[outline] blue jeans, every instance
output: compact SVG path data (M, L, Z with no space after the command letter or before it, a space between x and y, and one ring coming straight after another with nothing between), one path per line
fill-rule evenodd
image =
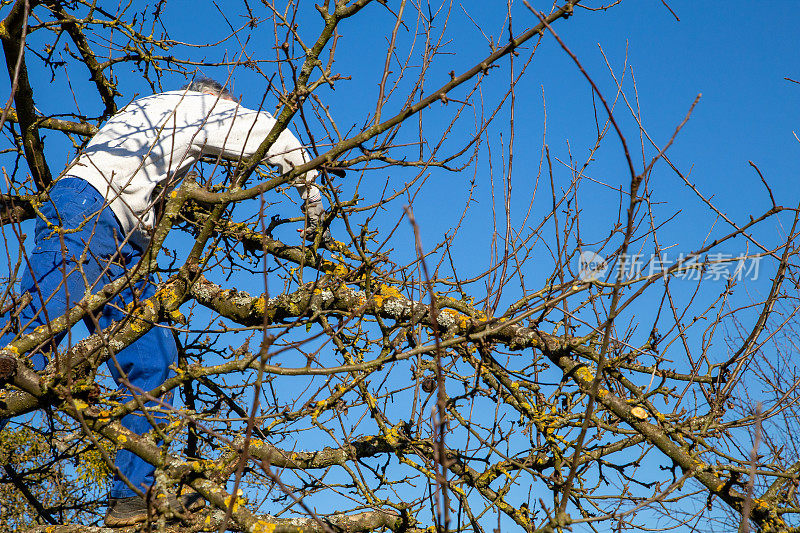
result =
M77 230L60 235L53 233L42 219L37 220L35 235L35 248L29 256L29 264L21 280L21 293L31 293L32 301L20 314L21 335L62 315L84 296L87 290L94 292L106 284L122 276L136 265L141 256L141 250L129 244L120 244L122 230L111 209L104 206L104 199L94 187L79 178L62 178L50 190L50 201L41 206L41 213L54 225ZM145 335L114 355L106 364L125 402L133 393L155 389L173 374L170 365L177 361L177 348L171 331L154 325ZM132 302L147 299L155 293L153 283L146 277L137 283L127 287L116 297L103 307L95 322L89 318L83 319L90 332L126 318L125 307ZM119 471L133 486L145 490L153 484L154 467L128 450L119 450L114 463ZM120 420L123 426L140 435L153 428L142 414L131 413ZM131 496L135 494L119 477L115 477L110 494L114 498ZM34 367L38 372L46 366L45 357L38 351L30 357ZM0 338L0 346L5 346L14 340L15 334L11 332ZM52 342L56 345L66 336L65 331L55 336ZM132 390L122 383L123 376L131 384ZM0 419L0 431L8 421Z

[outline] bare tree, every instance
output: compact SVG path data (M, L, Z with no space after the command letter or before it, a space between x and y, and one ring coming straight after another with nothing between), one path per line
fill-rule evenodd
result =
M3 3L0 32L10 83L3 114L3 243L10 261L3 287L4 333L20 327L16 318L27 302L15 289L32 247L25 237L55 177L107 119L137 96L174 88L199 73L227 72L231 79L259 80L264 93L243 95L251 107L274 108L278 127L250 160L207 158L173 191L161 191L161 216L141 265L93 294L78 295L73 310L2 348L0 417L14 420L0 435L3 462L1 522L18 531L99 532L115 451L126 448L156 466L156 489L188 485L209 502L204 511L176 517L154 500L152 520L139 529L158 531L463 531L666 530L685 525L695 530L788 531L800 526L800 454L795 437L797 402L797 206L780 206L757 166L759 203L742 216L730 216L684 171L692 162L670 160L668 150L692 115L691 101L666 139L649 134L627 69L589 72L558 33L578 17L594 17L617 4L574 0L498 5L506 21L492 32L460 5L348 0L321 3L229 2L192 32L192 43L174 36L192 26L190 8L169 2L102 5L84 0L18 0ZM517 96L538 94L534 59L543 53L565 62L581 76L595 132L587 147L551 148L544 98L537 138L520 132ZM125 400L115 394L104 363L155 326L173 331L181 352L176 375L158 388ZM52 337L95 315L117 290L152 271L160 275L156 295L127 309L127 318L80 340L69 335L41 374L26 365L31 352L52 350ZM293 177L317 168L335 242L305 241L294 231L305 223L282 193ZM260 163L273 140L291 122L314 158L284 176ZM653 169L669 170L703 211L698 219L665 202ZM486 55L466 56L451 28L456 9L487 37ZM118 422L129 412L169 419L141 437ZM367 80L348 71L367 56L382 66ZM539 163L513 184L521 151ZM674 228L707 225L705 237L676 237ZM363 114L349 116L336 107L347 99ZM204 28L228 33L220 43L204 35ZM143 411L143 403L178 396ZM609 174L608 159L624 162Z

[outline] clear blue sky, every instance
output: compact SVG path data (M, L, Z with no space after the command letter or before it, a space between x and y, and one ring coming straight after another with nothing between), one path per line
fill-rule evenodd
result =
M617 77L624 75L624 90L631 104L637 98L645 128L660 147L669 139L698 94L703 94L691 118L668 153L670 161L727 215L740 222L771 207L769 195L748 160L756 164L769 182L777 203L794 207L800 201L798 119L800 108L800 85L784 78L800 79L800 17L795 0L760 3L739 0L722 3L668 1L680 21L658 0L627 0L606 11L588 12L578 7L574 16L553 26L610 102L616 90L601 50ZM546 34L516 91L512 216L513 225L519 227L529 205L540 166L546 101L547 125L546 141L555 165L555 190L568 187L571 173L556 161L583 163L595 139L595 117L589 85L563 50ZM485 145L475 167L456 174L434 170L414 204L425 246L431 246L457 224L466 203L470 179L476 178L476 200L453 250L460 278L469 277L487 268L492 233L488 154ZM335 71L353 79L337 83L335 92L323 87L317 92L343 132L362 126L374 110L387 39L395 20L377 3L341 25ZM469 0L451 5L442 52L426 78L427 93L448 81L450 69L458 74L491 53L486 36L502 41L507 35L506 2ZM649 181L661 220L678 213L661 232L662 244L684 253L698 248L716 218L663 161L656 166ZM592 242L607 236L621 201L614 188L627 189L629 179L618 141L610 132L587 171L581 195L583 241ZM162 18L173 39L195 43L212 42L228 34L228 25L210 1L170 0ZM49 84L49 74L37 66L32 72L39 109L46 114L74 111L61 81ZM395 169L367 171L359 191L367 203L375 201L388 182L388 191L401 187L414 173ZM509 107L507 102L487 134L495 177L499 180L509 137ZM243 105L257 108L265 87L264 76L240 66L233 71L235 93L243 95ZM638 130L622 98L616 101L615 114L630 145L637 171L642 168ZM482 96L487 113L508 87L508 59L484 81ZM245 46L253 58L275 58L272 26L266 18ZM177 48L174 55L214 61L240 53L235 38L208 49ZM72 77L81 111L99 114L101 106L83 72L75 69ZM539 247L526 272L529 288L537 288L554 267L545 247ZM306 39L314 39L321 23L311 1L300 2L299 32ZM138 75L118 69L124 100L151 91ZM538 186L530 225L535 225L551 205L546 169ZM55 174L72 156L55 134L48 134L48 157ZM396 261L415 257L408 224L403 221L393 245ZM426 130L434 134L457 104L436 105L423 116ZM387 228L401 216L405 200L397 200L378 216L372 227ZM456 146L471 134L473 107L452 132L445 149ZM520 1L512 9L512 27L517 33L537 22ZM421 44L413 15L399 34L399 58L414 38ZM774 246L787 229L771 222L756 230L759 237ZM403 85L385 107L384 116L391 116L404 102ZM244 22L238 7L225 6L227 19L237 28ZM360 174L352 171L341 185L346 197L353 191ZM182 76L166 74L162 89L174 89L186 82ZM527 60L534 43L530 41L515 60L516 72ZM228 67L203 68L201 73L225 79ZM414 140L417 120L403 131L399 139ZM296 216L295 205L279 205L276 209L283 216ZM343 224L335 221L332 228L335 237L344 239ZM731 230L718 222L710 234L718 236ZM310 128L317 139L326 134L313 120ZM273 63L260 65L267 78L275 71ZM257 2L251 2L258 17L268 14ZM535 0L533 6L548 10L549 1ZM297 239L291 227L278 236ZM657 151L647 143L644 150L648 159ZM443 30L443 11L433 28ZM458 100L467 90L462 88L452 94ZM262 292L257 285L245 287L252 293ZM248 280L235 278L231 283L241 286ZM727 251L738 254L746 250L729 247ZM496 208L502 209L501 198L494 198ZM599 120L606 119L598 102ZM636 318L647 324L645 313ZM303 132L297 120L293 129Z
M756 163L772 186L778 203L793 203L800 195L800 186L793 176L798 160L798 142L794 135L800 85L783 78L800 79L800 65L793 51L800 45L794 1L772 2L769 15L753 9L752 2L734 1L710 11L690 2L669 2L680 22L657 0L626 1L606 11L593 12L577 9L575 16L554 26L610 100L615 90L600 49L619 77L627 64L624 89L632 99L631 71L635 77L644 125L657 144L665 143L697 94L703 95L691 119L667 155L731 216L764 208L770 201L748 159ZM567 142L576 161L582 162L595 137L589 87L565 53L547 36L517 90L513 181L521 210L528 204L523 185L539 166L543 121L543 96L547 104L547 142L554 158L568 159ZM385 57L385 41L395 21L378 3L342 25L335 71L353 78L339 83L335 92L322 87L318 93L343 131L359 126L374 109L378 81ZM463 2L451 7L443 50L449 55L438 56L425 85L430 90L444 82L451 68L459 73L490 52L485 36L498 40L507 36L505 2ZM228 22L237 28L245 21L238 7L226 6L227 23L212 3L180 1L169 2L162 18L172 37L183 42L213 41L228 34ZM436 174L417 204L418 216L440 234L455 223L463 205L466 176ZM627 183L617 141L610 136L586 175L616 186ZM662 163L654 171L654 190L673 207L692 209L695 203L680 180ZM239 66L233 73L236 94L242 94L244 105L257 106L265 84L263 76ZM251 36L246 49L255 58L275 58L274 40L269 19ZM63 85L37 84L37 103L44 113L64 111ZM214 61L239 53L238 41L230 39L214 48L197 50L178 47L174 53ZM483 84L487 109L508 83L507 59ZM300 34L312 40L321 25L311 2L301 3ZM614 108L637 160L638 133L622 100ZM147 94L148 87L119 69L120 88L126 98ZM513 6L513 28L518 32L536 22L521 2ZM508 127L507 105L491 133L495 151L494 172L499 168L500 132ZM89 114L101 108L92 91L79 92L80 109ZM54 172L71 157L60 147L49 150ZM401 51L414 35L414 16L407 18L407 31L400 31ZM452 106L428 111L426 125L448 115ZM183 77L167 74L162 87L166 90L182 85ZM201 72L224 79L229 69L205 67ZM384 109L384 117L398 109L403 100L396 98ZM448 197L453 212L442 213L438 197ZM382 189L384 178L370 174L374 192ZM454 146L469 131L457 128L452 135ZM39 69L34 82L49 81L49 74ZM72 77L73 86L89 83L76 73ZM425 207L430 202L431 212L443 225L426 217ZM272 63L261 65L267 77L274 72ZM445 21L441 11L434 30L441 30ZM526 57L525 49L517 60L517 69ZM534 2L535 7L545 9L549 2ZM325 132L311 126L317 138ZM254 11L264 18L267 10Z

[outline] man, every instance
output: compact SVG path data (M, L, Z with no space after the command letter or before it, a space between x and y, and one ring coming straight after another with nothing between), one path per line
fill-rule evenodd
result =
M21 336L65 313L86 293L117 279L139 262L157 218L154 208L163 190L172 186L204 155L219 155L230 158L251 157L276 122L270 114L242 108L227 90L216 81L204 77L189 84L184 90L155 94L133 102L110 119L50 189L49 200L40 210L44 219L37 220L34 249L21 282L21 292L31 294L32 302L20 312ZM123 395L153 390L170 376L170 365L176 362L177 350L170 330L155 326L138 340L114 355L107 365ZM146 492L153 483L154 467L126 449L119 451L114 462L120 474L112 484L105 523L109 526L130 525L147 519L147 502L130 487ZM85 320L90 332L126 318L126 305L152 297L155 292L152 276L127 287L105 307L95 321ZM283 131L270 149L265 160L285 173L309 160L304 148L289 131ZM303 199L312 229L316 227L323 212L319 190L311 183L316 174L313 170L292 183ZM134 413L122 418L122 425L139 435L153 429L144 416ZM47 365L43 355L37 351L31 358L36 371ZM180 503L188 507L199 502L197 496L183 497ZM16 336L7 332L0 340L0 347L7 346ZM56 345L64 338L64 332L53 341ZM53 225L67 230L54 233ZM1 430L7 421L0 421Z

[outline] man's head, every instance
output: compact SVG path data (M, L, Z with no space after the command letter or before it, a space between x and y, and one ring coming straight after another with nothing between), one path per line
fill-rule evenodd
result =
M195 91L215 95L227 100L238 101L221 83L211 78L205 77L200 77L193 80L182 88L184 90Z

